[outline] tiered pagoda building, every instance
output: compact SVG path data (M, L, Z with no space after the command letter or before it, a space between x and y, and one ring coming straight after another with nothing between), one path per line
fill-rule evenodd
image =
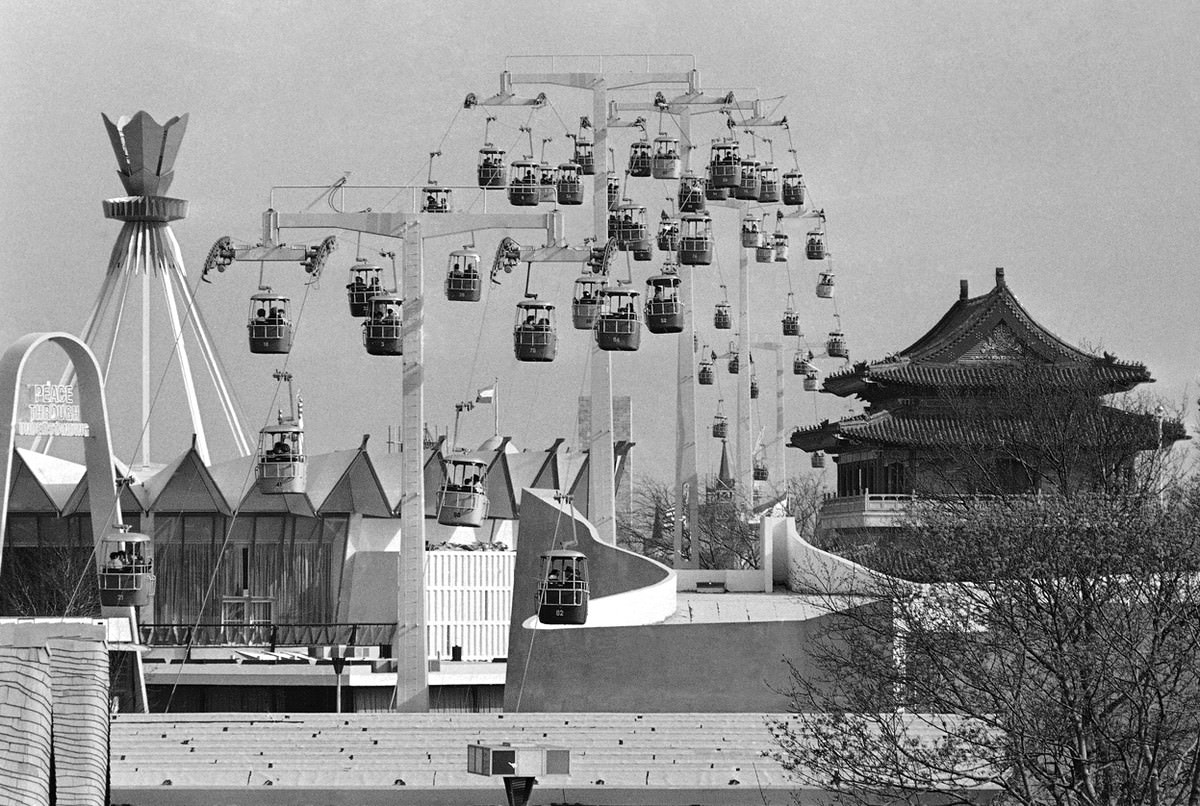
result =
M961 281L960 297L927 333L907 348L875 362L861 362L826 378L821 391L843 397L855 396L867 405L862 414L794 431L789 444L808 452L832 454L837 464L836 491L823 506L816 539L828 546L854 534L861 537L894 523L913 494L1034 493L1056 484L1056 477L1029 451L1013 450L1015 442L1033 446L1044 423L1030 415L1040 399L1047 409L1061 408L1072 399L1092 399L1105 416L1126 416L1099 403L1107 395L1128 391L1153 379L1144 364L1119 361L1107 352L1099 357L1070 345L1037 323L1015 297L998 267L994 289L980 296L969 297L967 280ZM1121 461L1157 444L1146 417L1137 418L1137 444L1123 454ZM1173 422L1163 437L1161 417L1157 422L1161 439L1169 441L1183 437ZM986 469L987 485L978 484L980 469Z

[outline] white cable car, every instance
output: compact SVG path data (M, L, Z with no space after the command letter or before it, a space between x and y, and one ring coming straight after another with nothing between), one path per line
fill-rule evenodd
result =
M506 178L505 151L494 147L491 143L487 143L480 149L477 170L477 180L479 188L490 189L501 189L505 187L507 182Z
M517 303L514 330L514 352L518 361L529 362L546 362L553 361L557 352L557 337L555 319L555 305L528 298Z
M762 246L765 241L764 235L762 229L762 221L759 217L752 214L748 214L742 219L741 234L741 244L743 248L756 248Z
M650 143L642 140L631 143L627 171L630 177L644 178L652 176L652 160Z
M647 296L645 306L645 318L647 330L654 334L681 333L684 327L684 309L679 297L680 280L673 266L665 266L662 274L653 276L647 279Z
M756 263L765 264L773 264L775 261L775 252L773 244L769 243L765 243L755 248L755 259Z
M151 538L145 534L129 531L131 526L123 524L115 524L116 531L103 536L100 555L105 564L99 574L100 595L101 605L107 607L138 607L147 605L155 589L156 578L152 571L152 561L147 553L152 547Z
M730 341L729 356L727 362L727 371L731 374L739 374L740 368L740 356L737 350L737 343Z
M539 164L538 172L539 180L539 203L555 204L558 198L557 183L557 169L548 163L543 162Z
M817 391L819 387L819 380L820 374L818 369L809 361L805 361L803 387L804 391Z
M713 322L715 329L732 329L731 307L729 301L720 301L715 304Z
M287 417L279 410L277 424L265 426L260 432L259 445L256 467L256 485L260 493L268 495L306 492L306 466L302 413L302 400L297 400L294 418L290 407ZM291 374L284 372L275 372L275 378L288 381L289 391L289 408L291 405Z
M351 281L346 286L350 312L353 317L364 317L369 314L369 299L384 292L381 283L382 268L378 266L367 263L365 259L359 257L359 262L350 268Z
M820 298L833 298L835 291L835 281L833 272L821 272L818 281L816 288L816 295Z
M423 198L420 212L429 213L444 213L451 212L453 191L449 188L444 188L433 185L422 187Z
M614 172L609 172L607 176L607 209L611 211L615 211L621 202L621 181L619 176Z
M572 310L572 321L574 329L581 330L592 330L601 309L602 293L608 285L608 278L602 275L585 274L575 280Z
M741 159L739 170L739 181L733 192L737 199L752 201L757 201L761 190L760 164L758 160L752 157Z
M660 252L674 253L678 251L680 243L680 223L677 218L667 217L665 211L659 223L656 246Z
M680 179L681 165L679 150L679 139L661 135L654 139L652 167L652 176L656 179Z
M402 298L396 294L386 292L373 297L369 301L369 315L363 323L363 342L368 354L378 356L402 356Z
M589 597L589 585L586 554L576 551L557 549L541 555L542 568L536 595L539 622L546 624L563 624L580 625L586 623Z
M448 257L448 268L445 283L445 293L447 300L461 302L476 302L480 300L482 287L481 274L479 270L480 260L479 254L469 249L453 250Z
M571 206L582 205L584 198L584 188L581 178L582 172L580 166L574 163L565 163L558 166L555 182L558 203L565 206Z
M635 351L640 347L641 323L637 292L622 288L609 288L601 292L602 307L596 321L594 332L597 345L604 351Z
M702 212L706 209L705 188L705 178L696 176L690 169L681 176L677 199L677 205L680 213L697 213Z
M787 234L781 230L776 230L772 236L772 240L775 262L786 262L789 258L789 238Z
M437 520L439 524L451 526L480 527L488 514L489 501L484 489L484 479L488 466L487 462L479 459L458 457L446 460L445 467L446 479L439 492Z
M713 239L711 218L705 213L681 215L681 237L679 249L679 262L684 265L711 265L713 258Z
M646 222L646 210L644 206L626 201L619 205L615 213L617 248L621 251L646 251L652 248L651 242Z
M781 187L778 167L766 162L759 170L759 192L756 200L762 203L777 203L781 201Z
M731 189L739 186L740 172L740 147L737 141L733 139L723 139L712 142L710 153L708 187L718 189Z
M572 162L580 166L580 170L583 175L594 175L595 171L594 152L594 144L589 141L582 140L576 137L575 140Z
M517 206L536 206L539 202L540 193L539 186L539 164L530 160L525 159L513 161L510 167L508 190L507 194L510 204Z
M250 298L250 313L248 323L249 349L252 354L285 354L289 352L293 337L293 325L289 313L290 301L288 297L272 293L269 288L264 287Z

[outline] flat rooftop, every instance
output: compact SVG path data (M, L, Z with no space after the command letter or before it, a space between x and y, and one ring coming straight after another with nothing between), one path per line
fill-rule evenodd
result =
M854 596L831 596L799 594L778 590L772 593L752 592L744 593L722 592L708 593L678 592L677 597L678 606L675 613L664 621L668 624L695 623L733 623L787 621L804 621L871 601L868 597Z

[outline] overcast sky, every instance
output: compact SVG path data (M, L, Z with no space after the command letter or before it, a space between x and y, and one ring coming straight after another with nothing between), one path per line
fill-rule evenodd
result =
M428 152L442 146L434 176L444 184L470 185L486 113L460 110L465 93L492 94L507 56L542 53L693 53L705 86L784 100L800 162L817 203L825 208L838 276L838 307L854 360L882 358L916 340L957 297L960 277L978 294L991 287L996 265L1033 316L1060 337L1148 364L1157 381L1152 390L1195 416L1200 349L1200 242L1200 5L1191 2L639 3L118 2L103 4L0 0L0 149L5 168L0 198L0 344L36 329L79 331L97 293L119 224L103 219L100 200L123 194L99 114L191 115L169 194L191 200L189 218L173 225L194 281L211 244L222 234L253 242L273 184L328 184L350 171L350 183L400 185L425 181ZM563 327L559 359L549 366L516 363L509 330L522 283L514 273L479 306L449 305L439 291L444 256L460 242L427 242L429 423L449 427L454 404L500 377L501 427L522 447L544 448L558 435L574 441L576 395L588 392L587 334ZM304 393L310 446L315 452L355 446L366 432L378 448L399 418L400 361L365 357L342 290L356 251L373 256L398 244L345 235L318 288L311 288L289 365ZM613 358L616 392L633 395L637 471L666 479L672 471L674 339L646 334L640 353ZM250 422L257 429L266 418L278 358L248 355L244 322L258 267L241 263L196 293ZM795 289L807 338L819 343L833 326L833 306L814 297L815 264L794 258L788 266L752 266L753 335L776 337L789 286ZM722 352L709 318L721 284L737 281L736 219L718 211L719 265L697 272L700 339ZM545 87L553 106L533 115L535 138L550 137L547 160L566 158L565 126L591 110L587 93ZM131 412L140 396L135 371L116 369L109 391L123 456L132 456ZM788 374L788 428L847 412L846 401L804 393ZM533 287L545 298L565 307L576 266L536 268ZM156 432L153 459L167 462L191 437L179 418ZM299 268L276 263L267 267L267 282L299 301L306 294ZM771 356L757 354L761 420L773 422ZM630 193L656 216L672 186L635 179ZM476 444L491 433L491 411L477 409L462 421L462 443ZM506 109L492 135L500 146L512 146L528 112ZM721 372L721 387L700 391L701 423L706 426L720 393L732 404L732 379ZM696 123L697 143L723 132L712 116ZM475 244L489 260L501 235L481 231ZM165 415L182 404L170 380L159 402ZM590 220L586 211L568 213L569 233L582 233ZM305 208L317 195L282 196L280 209ZM213 435L214 460L233 455L229 439ZM712 440L702 439L702 473L716 463ZM633 135L626 129L613 135L620 164ZM773 133L776 163L787 164L785 133ZM632 264L639 285L659 263ZM807 472L807 457L793 450L788 461ZM804 222L790 222L793 243L803 234ZM322 233L294 232L291 239L315 241Z

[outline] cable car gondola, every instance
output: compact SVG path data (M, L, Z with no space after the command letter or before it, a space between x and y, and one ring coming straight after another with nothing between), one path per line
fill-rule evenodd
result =
M580 166L574 163L565 163L559 165L555 179L558 204L566 206L582 205L584 197L584 188L582 183Z
M765 264L771 264L775 262L775 250L773 244L769 243L765 243L755 248L755 259L756 263Z
M721 139L713 142L711 146L710 153L708 188L729 190L738 186L740 177L740 148L737 141ZM728 194L720 198L728 198ZM714 199L711 195L706 198Z
M580 625L586 623L589 597L589 587L586 555L578 551L564 550L551 550L541 556L542 569L536 596L539 622L545 624L561 624Z
M681 237L679 249L679 262L684 265L711 265L713 258L713 239L711 219L706 213L681 215Z
M621 251L644 251L651 250L652 246L646 222L646 210L644 206L626 201L619 205L615 213L617 249Z
M732 328L732 323L730 305L729 301L720 301L715 304L713 322L714 328L728 330Z
M787 336L799 336L799 314L795 307L793 292L787 295L788 303L786 307L781 321L782 331L782 335Z
M760 458L755 458L753 461L752 476L754 481L767 481L769 478L769 471L766 462Z
M402 356L402 298L396 294L385 292L373 297L369 301L369 315L362 325L364 345L368 354L378 356Z
M601 294L608 284L607 278L601 275L585 275L576 279L575 283L572 310L572 321L574 329L581 330L592 330L601 309Z
M680 243L680 223L678 219L670 217L664 211L660 219L656 244L659 251L670 253L674 253L678 251Z
M431 185L422 188L423 199L420 212L427 213L447 213L452 211L452 199L453 193L451 189Z
M531 160L525 159L513 161L510 167L508 190L507 194L510 204L517 206L536 206L539 202L540 193L539 186L539 165Z
M818 391L818 383L820 375L816 367L810 361L805 361L803 387L804 391Z
M761 203L777 203L781 201L781 187L778 167L766 162L759 170L759 189L757 200Z
M543 162L538 165L538 195L539 203L555 204L558 200L557 179L557 169L548 163Z
M269 288L264 287L250 298L250 314L248 323L249 348L251 353L260 354L285 354L289 352L293 336L293 326L289 313L290 301L288 297L272 293Z
M369 299L383 292L381 281L382 268L378 266L367 263L365 259L360 258L358 263L350 268L351 281L346 286L351 316L360 318L369 315Z
M706 201L723 201L729 199L731 191L729 187L720 187L713 185L710 178L705 180L704 189L704 197Z
M849 355L847 343L842 331L839 329L830 332L826 344L826 352L830 357L848 359Z
M761 187L760 164L757 159L750 157L741 160L739 168L739 182L733 190L734 196L738 199L750 201L757 201L760 194Z
M739 374L740 368L740 357L737 351L736 342L731 342L729 356L727 362L727 371L731 374Z
M152 547L151 538L145 534L130 531L131 526L124 524L115 524L116 531L105 535L101 542L101 558L108 557L99 575L101 605L107 607L138 607L147 605L155 589L156 578L152 571L152 560L146 555Z
M741 244L743 248L756 248L762 246L765 241L762 229L762 222L760 218L752 214L748 214L742 219L741 236Z
M781 230L776 230L772 236L772 240L775 262L786 262L789 257L789 238L787 234Z
M546 362L553 361L557 352L557 340L555 320L555 305L528 298L517 303L514 330L514 352L518 361L529 362Z
M679 139L661 135L654 139L652 167L652 176L656 179L679 179L681 170L681 162L679 154Z
M760 390L758 382L755 375L751 373L749 388L749 395L750 399L757 399L759 396Z
M782 200L785 205L804 207L806 200L806 188L803 176L799 171L789 171L782 176Z
M268 495L305 492L307 469L304 441L302 410L302 401L297 400L293 417L291 406L291 374L286 372L276 372L274 376L277 380L286 380L289 388L289 413L287 417L279 410L276 424L265 426L260 432L258 453L256 465L256 485L259 492Z
M470 458L449 458L445 464L446 479L439 492L437 520L439 524L451 526L480 527L488 514L489 501L484 489L483 481L489 464L485 461Z
M830 272L821 272L818 281L816 288L816 295L820 298L830 298L834 297L835 287L834 273Z
M652 173L652 164L651 145L642 139L631 144L627 169L629 176L640 178L650 177Z
M706 344L699 362L697 375L699 385L713 385L715 380L715 375L712 361L708 354L708 349Z
M637 292L621 288L609 288L601 292L602 307L595 325L595 339L600 349L608 351L635 351L640 347L641 324Z
M478 187L486 189L503 189L507 183L506 177L505 150L495 148L492 144L488 143L479 152L477 175Z
M711 433L714 439L725 439L728 435L728 419L723 412L723 400L719 400L717 410L711 428Z
M683 305L679 298L680 279L674 271L674 267L664 267L664 273L647 279L647 297L645 305L645 318L647 330L654 334L681 333L684 327L684 314Z
M452 251L449 256L447 274L445 282L445 293L447 300L459 302L478 302L481 298L482 281L479 269L480 257L476 252L466 249Z
M809 260L824 260L827 254L824 239L824 234L821 229L808 231L806 243L806 258Z
M594 148L593 142L582 140L577 137L575 137L574 150L572 162L580 166L580 172L584 175L590 176L595 174Z
M615 211L621 202L621 181L619 176L613 172L609 172L607 178L607 209L611 211Z
M697 176L690 170L681 175L677 200L679 213L697 213L702 212L706 209L705 188L705 179Z

